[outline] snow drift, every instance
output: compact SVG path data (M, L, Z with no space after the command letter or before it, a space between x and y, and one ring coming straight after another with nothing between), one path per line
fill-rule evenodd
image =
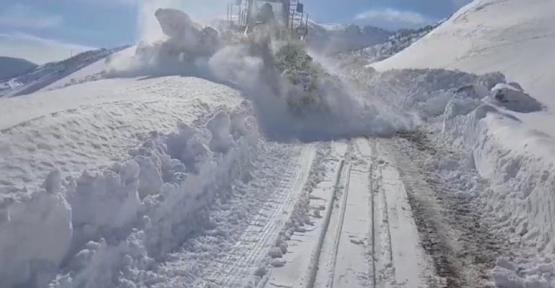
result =
M457 111L449 108L446 112L446 120L444 124L445 136L448 142L472 152L475 167L483 178L488 179L490 187L479 196L483 207L491 222L498 223L491 228L498 235L502 235L508 243L517 249L511 258L499 259L498 265L493 272L493 277L497 285L504 287L552 287L555 283L553 277L544 273L553 269L552 258L555 250L553 218L555 214L552 203L555 180L553 176L555 143L551 137L538 131L529 131L520 120L498 108L484 103L463 103L464 99L453 99L449 106L466 106L474 109L465 109Z

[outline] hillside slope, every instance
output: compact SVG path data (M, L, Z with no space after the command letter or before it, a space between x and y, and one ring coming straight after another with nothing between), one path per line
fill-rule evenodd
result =
M419 41L402 52L386 60L372 65L375 69L382 70L401 68L434 68L457 69L469 72L478 73L501 71L511 80L518 81L523 88L548 106L555 107L555 97L551 97L552 81L555 76L555 30L555 2L542 0L477 0L463 8L455 14L450 19Z
M371 26L360 27L356 25L342 25L324 24L313 21L309 21L309 34L307 37L308 44L311 49L324 54L333 54L349 52L365 48L370 46L387 42L390 36L391 36L395 33Z
M0 56L0 79L3 79L13 77L32 69L36 68L38 66L31 62L24 59Z
M5 96L9 97L27 95L35 92L52 86L57 83L61 86L66 86L76 83L71 82L74 76L79 76L76 73L86 68L99 61L104 62L105 58L127 47L128 46L109 49L100 49L84 52L67 59L57 62L53 62L38 66L32 67L13 76L18 76L14 78L6 78L0 81L0 97ZM88 75L92 79L94 72ZM81 81L86 81L88 79L81 79ZM68 81L63 82L64 78ZM88 70L86 73L92 72ZM98 73L101 71L94 71Z

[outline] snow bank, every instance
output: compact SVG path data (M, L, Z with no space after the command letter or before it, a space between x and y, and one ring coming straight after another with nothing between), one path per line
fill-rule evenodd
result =
M65 175L71 175L77 178L82 171L111 166L112 162L126 159L129 148L141 143L151 130L166 133L175 130L175 123L179 121L189 123L223 109L233 109L241 104L242 98L239 92L230 88L197 78L187 77L161 77L150 79L111 79L77 85L58 90L20 97L4 99L0 105L0 160L0 194L27 194L32 192L36 186L40 185L53 168L57 168Z
M517 120L503 113L493 106L483 104L465 116L460 116L446 122L445 129L453 143L471 150L476 168L482 177L489 180L490 188L485 191L481 198L485 212L496 225L491 229L509 239L509 243L517 248L512 259L502 261L511 265L499 265L493 272L494 279L498 285L506 287L550 287L555 284L552 274L545 274L553 270L552 258L555 252L554 234L555 230L553 223L555 213L551 199L555 190L555 180L553 173L555 154L555 141L547 135L536 131L530 131ZM548 286L533 286L541 283Z
M0 287L13 287L17 284L23 284L27 287L44 287L56 272L69 248L73 232L71 223L72 219L72 211L71 207L64 197L64 189L59 171L55 171L49 175L42 188L26 198L16 202L0 197Z
M456 69L476 73L500 71L512 80L518 81L521 85L512 85L504 82L493 89L488 98L479 101L457 97L452 99L445 114L443 130L446 141L472 152L476 168L482 177L490 182L490 187L480 197L491 220L499 224L492 228L503 238L508 238L508 245L515 248L505 252L507 259L499 259L492 276L498 287L553 287L554 226L553 221L555 214L552 203L554 187L553 171L555 155L555 131L552 126L553 118L551 114L537 111L555 108L552 94L554 73L553 34L555 6L554 1L500 0L476 0L463 8L436 29L400 53L386 60L372 65L379 70L411 68L439 68Z
M365 68L348 60L342 60L348 62L341 62L334 68L347 77L345 81L350 81L353 85L365 91L365 97L369 98L375 103L388 103L381 106L390 105L389 109L394 109L398 111L408 111L418 119L429 120L442 116L450 100L457 95L469 100L473 99L478 100L491 94L490 90L497 84L506 82L505 76L500 73L490 73L482 75L478 75L457 71L438 69L415 69L391 70L384 72L379 72L371 68Z
M520 86L516 83L504 84L500 83L491 89L493 93L493 98L502 106L509 110L517 112L526 113L541 111L544 107L541 103L524 92Z
M180 122L176 132L168 134L153 132L148 140L138 147L129 151L131 159L117 163L102 171L86 172L76 178L69 176L63 180L59 171L52 172L39 191L30 194L29 198L13 200L6 199L2 206L0 228L0 281L2 287L21 285L28 287L44 287L55 277L50 287L81 287L86 284L95 287L124 286L128 278L137 283L153 281L147 272L153 268L155 258L162 257L175 248L194 232L210 224L206 209L218 198L230 192L231 182L244 178L261 144L256 124L246 111L239 113L219 112L198 128ZM61 264L62 272L56 276Z

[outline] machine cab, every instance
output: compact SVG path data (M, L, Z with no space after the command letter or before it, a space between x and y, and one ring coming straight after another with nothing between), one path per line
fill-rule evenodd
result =
M293 34L302 39L308 34L308 14L304 12L304 5L297 0L236 0L235 3L228 5L227 16L227 20L231 27L239 31L251 32L254 26L269 23L278 25L286 28Z

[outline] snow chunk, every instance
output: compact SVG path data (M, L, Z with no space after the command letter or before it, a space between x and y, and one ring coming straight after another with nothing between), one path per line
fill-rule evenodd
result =
M516 112L526 113L539 111L543 109L543 105L535 99L530 96L520 89L520 85L516 84L511 85L502 83L499 83L492 88L493 97L499 105Z
M25 199L21 199L5 208L0 208L0 287L11 287L18 285L44 287L56 272L60 263L67 252L72 238L73 230L71 225L72 217L72 209L64 197L61 182L60 171L53 171L43 185L44 188Z
M224 112L220 112L207 122L207 128L211 131L212 135L209 145L211 151L220 153L224 153L228 151L231 147L234 141L233 137L230 133L231 126L231 122L230 118L228 114Z
M102 173L92 173L86 172L74 182L75 188L68 192L68 200L71 205L73 213L73 225L76 230L76 241L94 240L101 234L108 236L115 229L126 227L135 217L140 205L140 201L138 191L139 183L138 179L140 166L135 161L131 160L121 164L117 164L111 169L107 170Z

